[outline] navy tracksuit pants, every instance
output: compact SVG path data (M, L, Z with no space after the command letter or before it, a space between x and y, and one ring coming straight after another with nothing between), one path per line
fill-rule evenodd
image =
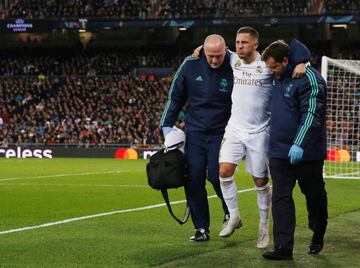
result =
M325 234L327 223L328 214L327 207L327 194L325 188L325 183L322 174L324 161L303 161L295 165L290 164L289 160L285 160L276 158L270 158L270 169L273 185L272 205L273 225L274 247L284 247L293 251L294 243L294 235L296 222L295 215L295 205L292 194L297 180L302 193L306 196L306 203L308 214L308 225L311 230L318 234Z
M186 132L186 157L188 168L189 177L188 182L185 188L188 202L189 202L192 220L196 229L200 228L209 229L210 224L209 205L208 206L207 192L205 186L206 182L206 178L210 181L217 195L221 200L223 209L225 214L229 214L228 210L222 195L219 179L219 154L221 143L223 136L222 134L207 134L196 132Z

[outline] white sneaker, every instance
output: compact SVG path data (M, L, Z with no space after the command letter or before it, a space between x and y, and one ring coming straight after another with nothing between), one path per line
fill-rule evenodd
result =
M257 248L263 249L267 247L269 244L269 226L268 224L264 224L260 223L259 226L259 230L257 244Z
M225 225L223 229L219 234L220 237L229 237L234 233L235 229L239 229L243 224L240 218L241 217L236 217L238 218L230 218L226 225Z
M228 224L230 219L230 215L229 214L225 214L224 216L222 228L224 229L227 225Z

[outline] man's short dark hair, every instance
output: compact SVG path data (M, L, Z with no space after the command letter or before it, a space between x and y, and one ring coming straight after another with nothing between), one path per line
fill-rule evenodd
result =
M249 36L255 37L253 38L259 39L259 35L257 31L253 28L249 26L245 26L238 29L237 34L243 33L247 33L251 35Z
M270 46L266 47L262 54L262 60L265 61L269 58L272 57L277 62L282 62L285 57L289 58L290 54L290 50L291 52L289 45L287 44L282 40L278 40L268 45Z

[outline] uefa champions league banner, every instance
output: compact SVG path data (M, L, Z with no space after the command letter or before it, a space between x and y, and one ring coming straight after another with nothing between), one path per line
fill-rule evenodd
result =
M29 32L36 33L49 32L51 29L51 25L50 25L48 20L36 19L28 19L18 18L16 19L10 19L0 20L0 32L4 33L25 33Z
M116 147L110 148L78 148L74 147L70 148L60 147L7 147L5 148L0 148L0 158L17 158L21 159L30 158L46 159L59 158L108 158L129 159L133 160L140 159L148 159L152 155L160 149L141 149Z

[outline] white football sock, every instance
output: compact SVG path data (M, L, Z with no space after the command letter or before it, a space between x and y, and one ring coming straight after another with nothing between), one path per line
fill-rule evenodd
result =
M272 192L270 187L269 184L264 185L266 186L256 187L257 193L257 200L259 209L260 223L261 224L267 224L269 219L269 214L271 202L271 196Z
M229 177L224 178L220 177L220 184L224 199L227 206L230 214L230 218L240 218L240 214L238 204L237 191L237 187L233 176Z

